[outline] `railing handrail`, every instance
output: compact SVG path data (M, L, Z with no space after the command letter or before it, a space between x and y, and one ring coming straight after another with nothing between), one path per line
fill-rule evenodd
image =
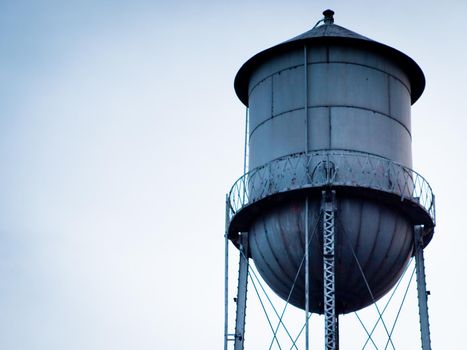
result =
M410 168L386 158L363 152L343 150L321 150L307 153L297 153L277 158L265 164L251 170L236 180L229 193L229 204L231 208L231 218L240 210L266 197L293 189L298 189L308 187L320 187L329 185L359 187L375 189L398 195L403 199L407 199L421 206L428 212L434 224L435 220L435 213L434 196L430 185L420 174ZM281 181L283 175L298 175L285 180L286 186ZM315 180L316 170L321 170L322 176ZM360 174L355 174L356 167L362 165ZM259 180L259 187L253 188ZM343 179L339 178L339 174L344 174ZM255 191L259 193L255 195Z

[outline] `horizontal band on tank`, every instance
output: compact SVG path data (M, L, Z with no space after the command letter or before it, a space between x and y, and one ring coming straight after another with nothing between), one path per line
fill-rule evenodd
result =
M344 64L358 66L367 68L376 71L383 73L387 75L400 82L407 90L410 96L411 92L410 87L404 82L400 78L393 74L384 70L368 65L353 62L345 61L316 61L318 62L307 63L307 67L309 66L325 64ZM285 71L292 70L304 66L304 64L298 64L300 65L295 65L282 69L276 71L266 76L260 80L251 87L249 87L248 98L249 98L254 89L263 82L277 74L279 74Z
M268 201L275 201L282 196L295 196L304 191L320 191L324 188L338 188L345 192L360 196L375 197L399 207L409 215L415 224L420 224L430 227L435 227L435 197L429 184L421 175L409 168L385 158L362 152L339 150L322 150L305 153L298 153L279 158L250 171L236 181L229 192L230 218L229 235L234 235L248 228L249 223Z
M399 120L388 114L383 112L378 111L368 108L350 105L308 105L307 107L308 109L323 108L349 108L363 110L375 113L388 118L399 124L406 130L409 135L410 139L412 139L411 131ZM264 124L273 119L284 115L288 113L306 109L304 107L300 107L286 111L276 114L269 118L264 120L254 127L249 134L249 139L253 135L256 130Z

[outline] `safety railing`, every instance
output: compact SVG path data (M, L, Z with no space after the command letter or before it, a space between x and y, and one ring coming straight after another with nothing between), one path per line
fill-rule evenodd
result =
M386 192L400 196L402 200L408 200L424 208L435 223L435 209L434 196L431 188L427 181L419 174L409 168L385 158L361 152L332 150L313 152L307 154L299 153L276 159L264 165L251 170L235 182L229 193L230 213L231 218L243 208L271 195L304 188L331 186L340 186L368 188Z

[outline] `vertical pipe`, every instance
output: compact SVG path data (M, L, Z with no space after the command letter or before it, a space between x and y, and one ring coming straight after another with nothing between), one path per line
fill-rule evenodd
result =
M304 104L305 124L305 154L308 155L309 149L309 141L308 128L309 130L308 105L309 102L308 99L308 52L306 44L304 47L304 85L304 96L305 94L304 99L305 106ZM307 158L307 162L308 164L308 160Z
M226 194L226 198L225 221L225 246L224 269L225 277L224 284L225 282L224 289L224 350L227 350L228 336L228 297L229 299L228 292L228 287L229 279L228 281L229 267L228 265L229 261L229 251L228 232L229 220L230 222L229 216L230 212L229 205L229 196L230 195Z
M308 350L309 348L309 220L309 199L306 195L305 204L305 349ZM304 45L304 103L305 125L305 154L307 155L307 159L306 163L308 169L308 152L309 148L308 133L308 66L308 58L307 47L308 46Z
M245 175L247 171L247 164L248 146L248 141L249 137L248 133L249 129L249 111L248 107L246 107L245 114L245 126L244 145L244 155L243 174Z
M422 350L431 350L430 332L429 325L429 320L427 298L428 293L426 289L425 270L423 248L423 239L422 235L423 231L423 226L415 226L414 231L414 251L416 268L417 286L419 308L420 324L421 334Z
M250 108L246 107L245 112L245 123L244 144L244 151L243 172L243 194L242 203L245 204L247 200L247 195L246 178L245 176L248 170L247 164L249 139L249 109Z
M309 200L307 195L305 202L305 349L308 350L309 348L309 289Z

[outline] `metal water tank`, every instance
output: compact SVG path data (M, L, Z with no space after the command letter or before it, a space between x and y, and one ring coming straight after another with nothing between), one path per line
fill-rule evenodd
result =
M336 192L336 246L335 251L336 313L346 313L360 309L376 301L394 286L412 255L414 225L423 225L426 245L432 237L434 224L434 196L428 183L412 169L410 106L422 95L425 84L423 72L411 58L395 49L367 38L335 24L332 15L328 11L324 23L301 35L259 53L247 61L240 69L235 80L235 89L239 98L248 108L249 171L234 184L229 195L231 210L229 236L237 245L239 232L249 232L250 255L263 278L279 296L300 308L304 308L304 235L306 222L311 233L310 256L310 312L323 313L323 266L322 237L317 233L320 223L321 193L326 188ZM305 197L309 202L308 213L305 213Z

